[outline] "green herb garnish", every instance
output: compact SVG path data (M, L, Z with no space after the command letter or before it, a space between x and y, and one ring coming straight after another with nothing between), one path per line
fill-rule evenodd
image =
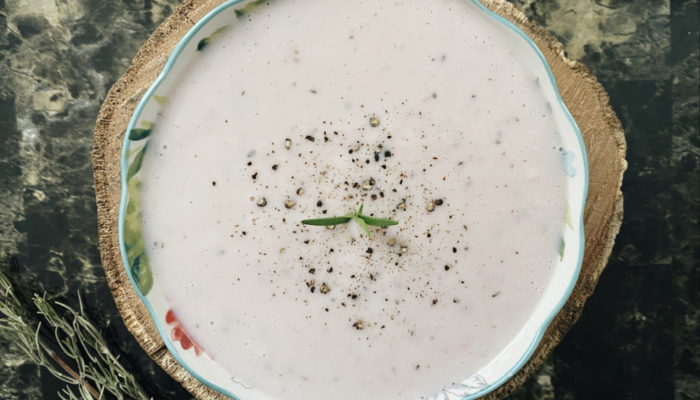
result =
M367 235L369 237L371 237L369 226L377 226L384 227L398 224L398 221L387 219L370 217L362 214L363 209L363 205L360 205L359 209L353 211L353 213L342 216L338 216L325 218L309 219L302 220L301 223L306 225L321 226L333 226L346 223L354 219L361 227Z

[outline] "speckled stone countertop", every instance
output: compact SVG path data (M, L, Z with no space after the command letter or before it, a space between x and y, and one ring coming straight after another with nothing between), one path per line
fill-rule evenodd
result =
M637 0L513 0L530 17L552 31L562 41L569 57L587 65L607 90L627 136L629 169L624 178L625 219L609 264L580 319L542 368L511 397L517 399L700 399L700 259L699 99L699 1ZM23 292L45 291L76 306L78 290L85 300L87 313L100 327L112 347L150 395L157 399L186 399L191 397L147 357L124 327L107 286L98 253L96 215L91 162L92 134L97 113L109 87L121 75L150 33L177 6L177 0L0 0L0 264L13 270L14 284ZM53 399L64 384L27 361L13 344L0 336L0 399Z

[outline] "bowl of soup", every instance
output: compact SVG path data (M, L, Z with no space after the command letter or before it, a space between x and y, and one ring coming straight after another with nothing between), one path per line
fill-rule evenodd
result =
M534 43L518 29L477 2L454 0L418 1L274 0L224 3L198 22L183 38L132 116L123 147L120 240L123 260L129 276L174 358L197 379L226 395L241 400L308 399L469 399L489 393L513 376L531 356L550 321L563 305L577 280L583 253L583 210L587 187L586 155L579 129L560 98L551 71ZM355 215L360 207L368 225L351 217L318 227L300 221ZM373 219L396 221L395 225L372 224Z

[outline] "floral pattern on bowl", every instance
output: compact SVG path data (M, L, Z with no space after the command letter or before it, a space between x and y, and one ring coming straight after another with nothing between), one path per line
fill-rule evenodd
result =
M188 350L192 347L196 356L198 356L202 353L201 349L188 334L185 330L172 309L169 309L165 316L165 320L167 324L173 326L171 332L170 338L175 342L179 341L183 350Z

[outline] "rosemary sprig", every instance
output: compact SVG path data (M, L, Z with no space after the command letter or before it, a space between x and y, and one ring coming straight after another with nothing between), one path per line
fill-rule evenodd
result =
M91 400L111 398L148 400L149 398L133 377L121 364L108 348L106 342L98 330L86 317L80 297L78 312L61 302L51 302L44 296L34 295L32 302L37 311L30 310L28 306L20 302L9 279L0 268L0 334L13 341L34 364L44 367L52 375L70 385L57 394L60 399L70 399ZM51 337L48 332L53 333L53 338L47 340L43 338Z
M378 226L382 227L387 226L396 225L399 223L396 221L387 219L370 217L368 216L363 215L361 216L360 216L365 223L370 226Z
M318 226L327 226L343 224L349 222L353 217L351 214L346 216L341 216L325 218L312 219L308 219L302 220L302 224Z
M398 221L387 219L370 217L362 214L363 208L363 204L361 204L358 210L353 209L353 213L342 216L330 217L326 218L308 219L302 220L301 223L306 225L321 226L333 226L346 223L352 220L356 221L367 235L369 237L371 237L370 231L368 226L378 226L383 227L397 225Z

